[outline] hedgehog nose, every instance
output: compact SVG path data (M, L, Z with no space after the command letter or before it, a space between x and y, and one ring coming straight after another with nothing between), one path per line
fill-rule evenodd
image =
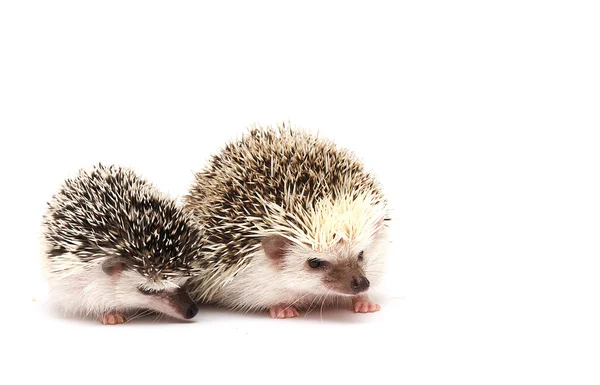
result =
M198 312L198 307L194 304L193 304L186 310L185 315L185 319L190 319L194 317Z
M365 291L370 287L370 283L368 279L364 276L353 276L351 282L351 291L355 294Z

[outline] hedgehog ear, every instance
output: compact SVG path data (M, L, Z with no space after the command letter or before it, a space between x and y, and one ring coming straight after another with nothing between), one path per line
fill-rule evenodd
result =
M289 246L289 241L282 236L278 235L269 235L262 240L262 246L268 258L275 262L281 261L284 257L287 250Z
M124 258L118 257L111 257L104 261L102 265L102 269L107 275L111 276L119 274L124 270L128 268Z

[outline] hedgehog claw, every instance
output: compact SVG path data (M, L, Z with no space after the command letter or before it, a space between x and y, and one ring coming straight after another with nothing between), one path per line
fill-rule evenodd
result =
M297 309L291 306L279 305L275 305L270 308L270 314L271 318L276 319L281 319L298 317L299 313Z
M376 312L381 310L381 306L372 301L367 297L360 296L358 297L354 297L352 301L352 307L350 310L356 313L369 313Z
M109 313L105 313L100 316L100 321L105 325L112 325L121 324L125 323L126 319L126 317L119 313L113 312Z

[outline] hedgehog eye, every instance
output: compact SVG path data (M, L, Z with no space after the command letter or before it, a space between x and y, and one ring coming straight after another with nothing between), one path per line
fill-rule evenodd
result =
M308 261L309 266L314 269L318 268L322 265L322 261L318 259L314 258L310 259Z
M358 257L358 261L363 261L364 257L364 251L360 251L362 252L359 252Z

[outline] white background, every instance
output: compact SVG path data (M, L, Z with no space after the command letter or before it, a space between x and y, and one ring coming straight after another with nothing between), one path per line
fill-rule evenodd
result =
M93 2L73 1L4 1L0 6L0 74L2 297L2 383L25 383L26 379L47 383L129 383L156 382L213 384L220 380L269 383L526 384L544 383L589 384L600 382L599 252L600 216L599 150L600 106L600 14L594 1L502 1L295 2L218 2L211 6L197 2L118 1ZM175 197L182 196L209 155L252 123L271 124L284 120L319 131L358 153L381 180L393 205L393 241L387 285L378 297L384 309L374 316L328 311L286 321L203 308L193 323L163 323L148 319L116 327L104 327L97 322L62 318L48 309L38 277L37 234L44 206L65 176L99 161L130 166Z

